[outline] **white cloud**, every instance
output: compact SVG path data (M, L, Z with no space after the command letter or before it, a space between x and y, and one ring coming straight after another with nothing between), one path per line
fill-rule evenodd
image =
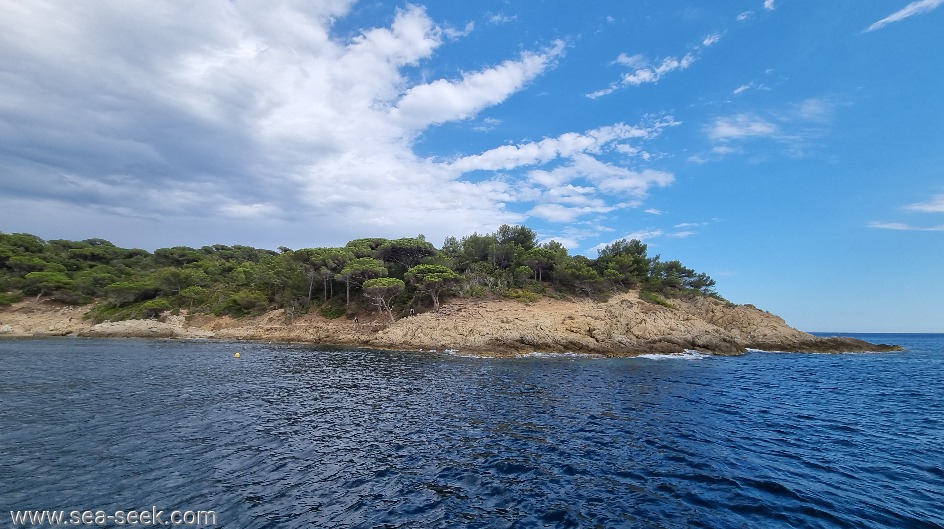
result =
M726 144L719 145L715 146L711 149L712 153L717 155L724 156L731 154L743 153L743 148L737 146L733 146Z
M706 47L712 46L721 40L722 36L723 35L716 33L709 35L703 40L702 44Z
M697 59L691 54L687 54L680 59L675 57L665 57L658 66L641 67L632 72L626 74L621 78L624 85L636 86L647 83L653 83L657 82L667 73L677 70L683 70L689 67Z
M658 229L647 229L629 233L621 237L606 242L600 243L588 249L591 251L600 251L605 247L614 243L620 240L639 240L640 242L644 242L664 236L665 234L664 230Z
M679 123L670 117L647 119L639 125L616 124L492 148L447 160L416 155L412 144L433 124L469 119L523 90L564 56L563 42L524 52L490 66L417 82L405 72L424 65L448 39L461 38L475 28L471 23L461 30L438 26L421 7L411 5L396 11L388 26L363 29L355 38L343 39L331 33L334 23L348 14L354 0L264 4L213 0L192 4L106 0L83 6L38 0L26 7L17 3L0 3L0 61L4 66L0 112L0 210L48 227L52 221L26 213L38 207L61 212L62 230L105 226L133 244L206 244L223 241L296 246L340 243L357 236L425 233L433 238L493 229L503 223L523 222L530 215L564 222L637 205L652 189L670 185L675 177L663 171L625 167L607 159L651 156L640 145ZM685 59L652 67L659 75L684 66ZM493 128L502 122L487 118L476 123ZM496 14L490 22L508 22L514 18Z
M929 213L944 213L944 194L938 194L931 198L928 202L916 203L905 206L906 210Z
M751 82L740 86L733 91L733 95L739 95L750 90L771 91L771 88L767 85L755 82Z
M241 218L258 218L266 216L276 215L277 209L273 204L263 204L259 203L249 204L230 203L220 206L219 211L226 216Z
M519 91L528 83L547 69L553 59L563 53L564 45L562 41L557 41L553 47L542 53L525 52L518 61L507 61L498 66L463 76L461 80L451 81L440 79L428 84L414 86L407 91L391 111L391 117L396 121L416 129L422 129L429 125L471 117L483 109L503 101L510 95Z
M482 113L526 89L564 57L564 43L509 54L488 65L433 76L424 67L450 39L461 39L475 28L470 22L461 31L437 24L422 7L410 5L394 12L385 26L362 29L352 38L335 35L332 27L349 13L354 0L262 4L213 0L191 4L105 0L83 6L38 0L26 7L17 3L0 3L0 63L5 66L0 91L0 213L46 227L57 237L85 238L112 232L108 238L136 245L208 244L217 242L298 247L342 243L354 237L425 233L433 241L443 236L492 231L500 224L525 222L530 216L554 222L596 222L587 232L563 231L560 236L573 243L604 231L602 215L640 206L652 191L674 184L674 174L647 166L660 156L644 148L667 128L680 125L672 116L647 117L637 125L616 123L442 157L418 155L413 146L435 124L467 120L470 129L491 129L503 123ZM641 57L621 56L617 63L662 75L686 68L695 58L691 55L650 65ZM58 211L59 233L51 221L34 211Z
M488 13L487 16L490 23L498 25L508 23L517 20L517 16L515 15L511 16L507 15L502 12L497 13Z
M870 25L864 32L870 32L882 28L888 24L901 21L912 16L929 12L944 4L944 0L917 0L909 4L900 10L895 12L888 16Z
M708 127L707 132L709 138L713 140L720 140L739 139L755 137L774 136L780 131L776 125L764 119L752 114L738 114L734 116L718 118Z
M771 145L778 150L778 154L796 158L806 157L818 147L818 139L828 132L839 104L828 97L811 98L775 109L766 111L763 115L751 112L744 112L732 115L716 117L704 127L705 136L714 144L709 151L695 154L687 158L691 162L701 164L734 154L757 154L745 148L748 142L753 142L753 147L760 149L769 149Z
M933 232L944 231L944 225L921 226L908 223L896 222L873 221L868 226L869 228L890 230L897 231L914 231ZM903 207L903 210L920 213L944 213L944 193L932 196L928 201L910 204Z
M874 221L868 225L869 228L890 230L897 231L928 231L933 232L940 231L944 231L944 225L932 226L916 226L903 223Z
M467 36L473 32L475 28L475 22L468 22L465 27L461 30L454 28L448 27L443 29L443 34L449 38L455 40Z
M764 9L771 11L775 9L775 0L764 0L764 4L763 5Z
M565 223L572 222L585 215L593 213L604 213L612 211L617 207L604 205L594 206L582 206L576 207L559 204L550 203L548 204L540 204L531 209L528 213L531 216L553 222Z
M650 119L639 125L635 126L619 123L590 130L584 133L569 132L554 138L546 138L540 141L500 146L479 154L462 157L448 164L451 169L463 172L478 170L508 170L524 166L541 165L562 158L569 158L582 153L597 154L610 147L617 149L627 141L641 141L651 139L661 134L664 129L681 124L670 115L656 119Z
M749 10L741 13L736 17L737 20L743 22L748 20L749 19L753 16L754 12Z
M644 84L657 83L662 77L671 72L689 68L699 57L694 53L690 52L681 57L669 56L653 63L642 54L630 55L622 52L612 64L629 67L632 71L623 74L618 82L614 82L605 88L586 94L588 98L594 99L611 94L622 88L639 86ZM722 39L720 34L712 34L703 39L703 46L708 47ZM700 50L696 45L695 50Z
M647 213L655 215L661 215L665 213L664 211L654 208L649 208L643 211Z
M809 98L802 101L795 106L795 113L796 117L802 120L813 122L827 122L831 121L835 112L835 104L827 98Z

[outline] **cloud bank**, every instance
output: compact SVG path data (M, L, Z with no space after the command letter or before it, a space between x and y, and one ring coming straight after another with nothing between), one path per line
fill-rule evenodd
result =
M388 26L361 29L352 39L336 36L334 26L351 12L353 0L281 3L212 1L193 3L102 0L93 4L46 2L0 4L0 59L5 69L0 91L0 207L4 226L26 219L63 237L82 237L106 227L124 243L150 244L279 241L291 246L334 244L365 235L396 236L424 233L434 240L534 218L566 223L589 215L638 205L651 189L672 184L672 174L627 165L645 142L677 122L666 116L637 125L615 124L443 158L416 155L414 144L430 127L468 119L522 91L565 56L566 46L560 40L519 52L495 64L432 79L416 79L416 72L445 42L475 31L470 23L462 33L439 26L422 7L409 5L394 12ZM656 76L687 66L692 59L665 60L651 71Z

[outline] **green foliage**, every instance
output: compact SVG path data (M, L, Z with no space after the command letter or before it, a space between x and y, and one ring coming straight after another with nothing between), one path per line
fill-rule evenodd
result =
M440 307L440 294L457 284L461 278L456 272L443 265L427 264L421 264L410 269L405 276L411 283L430 294L432 299L434 308Z
M505 297L523 303L529 303L537 301L541 298L540 294L528 290L517 288L506 289L502 294Z
M22 300L23 299L23 295L19 293L8 293L0 292L0 306L9 306Z
M231 315L237 317L264 313L268 308L268 301L266 297L262 292L246 289L241 289L225 296L222 303L218 305L214 311L214 315Z
M30 254L40 254L44 249L46 244L44 240L34 235L22 233L6 234L0 233L0 245L11 247Z
M654 292L644 290L639 293L640 299L658 305L672 309L676 307L663 297L660 295Z
M559 274L560 280L564 285L577 292L583 293L590 297L602 290L605 284L603 279L593 267L593 262L583 256L576 256L562 267Z
M372 291L384 291L388 290L401 291L405 288L405 283L401 280L397 278L384 277L380 278L375 278L366 280L363 285L363 289L365 294Z
M395 320L390 306L391 300L405 290L405 284L403 280L396 278L384 277L382 278L375 278L366 280L363 285L363 289L364 295L371 299L380 311L386 311L391 321Z
M160 298L145 301L141 306L143 318L154 318L171 309L171 305L166 299Z
M612 284L624 288L632 288L637 286L647 279L652 261L647 256L647 245L638 240L627 241L622 239L601 248L598 253L598 257L593 266L601 276Z
M155 297L159 290L157 286L150 281L142 280L136 281L121 281L113 283L104 288L104 292L106 299L116 307L146 300Z
M199 306L207 302L209 298L209 292L205 287L194 285L183 289L177 297L180 301L182 307L185 305L188 310L193 310L195 306Z
M418 264L425 258L433 256L437 254L436 248L421 236L416 238L404 238L388 241L378 247L376 251L377 257L384 262L399 263L404 269L408 269Z
M650 302L686 295L715 295L713 279L675 262L647 256L647 246L638 240L619 240L603 247L594 260L581 255L573 256L556 240L539 244L537 234L528 227L503 225L492 233L447 238L439 251L421 235L396 239L376 238L355 239L342 247L267 250L243 246L211 245L197 249L185 246L147 250L121 248L104 239L46 241L30 234L0 234L0 292L19 292L32 296L45 295L66 303L100 302L93 317L100 319L151 317L165 310L183 310L240 316L282 307L293 314L314 309L328 317L339 317L362 310L367 299L392 318L395 311L430 303L437 309L444 293L466 296L502 296L530 302L544 295L566 298L577 295L595 298L632 288L641 288ZM3 294L0 304L11 304L20 294ZM334 295L344 289L345 296Z
M321 316L330 319L335 319L340 318L346 315L347 310L345 306L333 303L327 303L319 306L318 312Z
M39 258L31 256L20 255L9 258L6 263L6 266L10 268L15 272L23 274L31 272L40 271L45 269L49 263Z
M350 300L351 286L352 282L362 281L374 277L379 277L387 275L387 270L382 260L366 257L360 257L354 259L346 264L339 274L345 281L346 289L346 304L350 304Z

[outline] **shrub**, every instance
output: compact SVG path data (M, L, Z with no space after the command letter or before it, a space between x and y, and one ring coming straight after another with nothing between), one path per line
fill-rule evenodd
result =
M171 307L170 303L165 299L161 298L149 300L141 305L143 318L155 318L165 311L169 310Z
M0 306L9 306L13 304L22 300L24 296L20 293L4 293L0 292Z
M639 295L640 299L658 305L673 309L676 307L664 298L658 294L650 291L641 291Z
M540 294L527 290L515 288L508 288L503 293L504 297L520 302L525 303L535 302L541 298Z
M345 316L346 312L345 306L341 305L328 303L321 305L318 309L318 313L323 317L330 319L336 319Z

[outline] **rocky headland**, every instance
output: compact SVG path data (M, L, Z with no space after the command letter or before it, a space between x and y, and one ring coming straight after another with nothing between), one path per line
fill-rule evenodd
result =
M454 299L437 311L401 318L392 324L384 316L360 317L358 322L346 319L327 319L313 313L290 319L281 309L255 317L239 318L164 313L161 318L92 324L83 317L90 307L65 306L49 302L24 301L0 310L0 337L63 336L172 338L302 342L402 350L451 350L486 356L509 356L533 352L563 353L568 352L613 356L631 356L650 353L679 353L690 349L720 355L739 355L750 349L802 352L849 352L902 350L898 346L872 343L852 338L821 338L792 328L781 318L750 305L735 305L705 296L670 300L667 307L641 299L637 291L615 295L607 301L542 299L528 304L506 299Z

